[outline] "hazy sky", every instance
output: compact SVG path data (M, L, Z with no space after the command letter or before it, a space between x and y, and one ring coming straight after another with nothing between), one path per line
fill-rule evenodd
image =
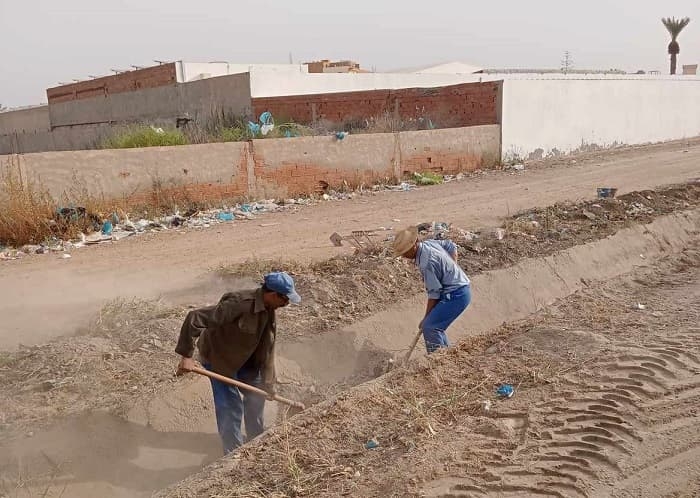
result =
M668 71L666 49L669 39L659 19L665 16L689 16L693 20L680 37L681 52L679 64L700 62L700 0L590 0L575 2L567 0L436 1L352 0L187 0L0 0L0 104L15 106L45 102L45 89L60 82L107 74L111 68L124 69L132 65L151 65L153 59L198 62L221 60L233 62L287 63L290 51L295 62L324 58L357 60L364 67L385 70L459 60L485 67L536 67L559 68L564 50L570 50L576 68L617 68L633 71L638 69Z

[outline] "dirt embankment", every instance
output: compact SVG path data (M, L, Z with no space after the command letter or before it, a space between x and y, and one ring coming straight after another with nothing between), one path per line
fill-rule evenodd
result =
M339 395L274 428L237 453L158 495L163 497L206 496L367 496L422 496L443 497L476 496L694 496L700 483L700 434L697 430L700 401L700 249L696 244L679 255L670 257L654 268L640 269L624 278L589 287L526 320L501 327L484 336L469 339L457 346ZM503 382L516 388L511 399L498 398L494 390ZM369 450L366 445L371 439L379 446Z

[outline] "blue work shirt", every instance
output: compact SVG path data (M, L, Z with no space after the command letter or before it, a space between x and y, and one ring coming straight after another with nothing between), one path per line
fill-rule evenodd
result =
M419 243L415 261L422 275L429 299L440 299L443 294L452 292L470 284L469 278L459 265L453 260L450 254L456 251L456 246L451 240L434 240L430 239Z

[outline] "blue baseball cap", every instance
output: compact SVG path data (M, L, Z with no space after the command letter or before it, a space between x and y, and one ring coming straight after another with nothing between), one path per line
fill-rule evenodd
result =
M285 272L272 272L264 276L264 285L270 290L286 296L292 304L298 304L301 302L301 298L295 290L294 282L291 276L290 276Z

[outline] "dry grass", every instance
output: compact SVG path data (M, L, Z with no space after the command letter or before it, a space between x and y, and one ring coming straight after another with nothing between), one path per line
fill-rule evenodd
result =
M182 211L203 209L214 206L231 205L242 199L223 194L219 199L205 198L191 185L165 181L158 177L153 177L150 191L140 195L125 196L121 198L108 198L103 194L95 194L84 179L75 173L72 178L69 189L57 200L41 183L25 177L19 165L11 162L0 173L0 246L20 247L26 244L44 244L56 239L71 240L99 229L103 221L115 213L122 219L128 214L134 213L152 217ZM59 215L60 208L80 208L80 212L73 212L68 216Z
M75 238L81 232L87 233L98 227L102 218L113 212L123 212L123 203L117 200L108 200L102 196L91 194L85 182L74 174L70 188L58 202L42 184L23 176L21 168L17 165L10 163L0 173L0 244L18 247L27 244L38 244L46 242L54 238L67 239ZM83 213L69 217L59 216L58 208L78 206L86 209Z
M101 148L108 149L139 148L145 147L187 145L189 142L187 138L179 129L157 130L155 127L142 125L128 127L118 131L100 144Z
M15 246L31 243L38 243L55 234L57 228L51 223L55 210L55 202L48 193L39 186L23 177L20 168L10 164L0 173L0 243Z

